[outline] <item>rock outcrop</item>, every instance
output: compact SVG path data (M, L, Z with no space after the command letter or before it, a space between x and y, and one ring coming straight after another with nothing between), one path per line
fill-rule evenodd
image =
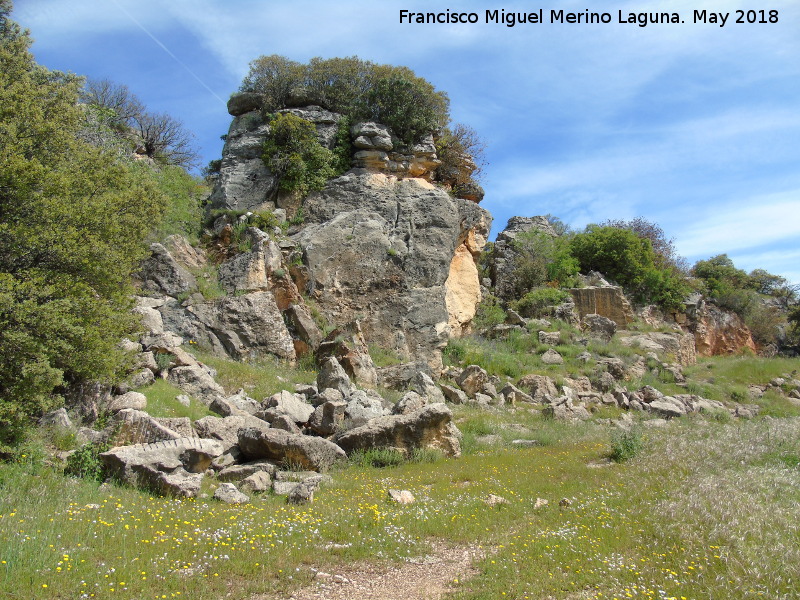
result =
M435 368L441 367L440 350L447 342L454 327L460 334L471 317L466 307L471 301L473 308L480 299L478 272L464 266L468 257L456 250L463 246L471 257L484 246L490 223L489 214L472 202L453 198L440 188L418 178L400 179L380 173L354 170L329 182L322 191L311 194L304 202L306 226L292 238L302 247L308 272L308 289L324 316L333 323L347 323L361 316L361 325L367 341L392 349L405 358L423 358Z
M387 126L370 122L355 123L349 130L354 151L351 171L329 181L324 188L304 198L278 190L278 181L266 168L259 154L270 128L258 109L261 99L255 94L236 94L228 105L234 118L226 139L219 176L210 199L210 208L246 211L283 209L290 216L302 213L305 222L290 234L302 253L303 266L288 269L300 290L310 295L327 321L338 326L360 319L366 341L394 350L405 358L426 360L433 368L441 368L441 349L451 337L467 332L481 296L477 259L486 242L491 222L490 214L477 206L478 195L468 193L471 200L452 197L443 187L432 184L440 164L432 134L412 146L401 143ZM262 292L271 289L271 274L284 270L273 242L265 240L220 267L222 285L229 293ZM194 328L184 326L181 335L203 335L214 349L236 356L250 352L252 339L227 336L232 324L225 321L232 308L218 303L191 306ZM314 124L320 144L332 149L341 116L315 106L282 109ZM270 340L270 352L286 358L293 357L282 341ZM300 303L299 293L284 307L278 298L279 311ZM320 341L314 337L304 344L312 348ZM274 334L286 338L277 322Z
M580 318L593 314L601 315L615 322L619 328L623 328L635 320L633 309L619 286L595 286L591 287L569 289L575 304L575 309Z
M745 348L755 352L756 347L749 330L740 317L734 313L725 311L701 298L686 304L686 319L678 317L679 324L693 333L698 354L702 356L709 356L740 353Z

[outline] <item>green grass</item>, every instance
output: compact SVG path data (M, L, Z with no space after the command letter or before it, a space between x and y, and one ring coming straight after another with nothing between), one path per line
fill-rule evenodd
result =
M294 384L299 383L307 384L313 382L317 376L309 361L295 366L271 356L265 356L247 361L235 361L228 358L218 357L206 352L196 351L197 359L217 370L216 381L221 384L228 394L232 394L242 387L248 395L256 400L260 401L284 389L292 391Z
M190 406L185 406L176 400L177 396L185 393L181 389L165 380L157 379L152 385L136 389L147 397L147 406L146 411L152 416L158 418L165 418L188 417L193 421L213 414L207 407L197 400L190 398Z
M432 539L490 549L476 576L456 583L447 600L618 598L757 598L795 598L800 556L796 525L800 517L800 419L740 422L729 425L683 421L644 434L645 450L621 465L599 466L610 453L609 429L585 424L574 426L545 421L534 413L505 412L491 415L489 431L504 431L503 426L522 424L546 443L540 447L498 449L466 455L457 460L405 462L386 468L355 465L334 473L334 483L320 490L313 505L290 506L281 498L267 495L241 507L209 501L156 498L132 489L67 478L32 459L0 466L0 584L8 598L78 598L87 593L99 598L193 597L199 600L233 596L286 597L313 578L309 566L330 571L358 562L405 564L406 559L425 555ZM417 499L413 505L398 505L387 500L389 488L408 489ZM461 416L473 433L483 432L476 415L465 408ZM493 509L482 501L491 493L507 498L509 504ZM548 506L533 508L536 497L549 500ZM558 507L561 497L572 501L568 508Z

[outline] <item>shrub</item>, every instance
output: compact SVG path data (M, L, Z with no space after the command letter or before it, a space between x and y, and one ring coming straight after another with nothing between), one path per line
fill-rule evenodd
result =
M270 131L264 143L262 156L265 163L280 179L279 188L285 191L295 191L303 195L322 188L327 181L340 173L334 166L336 162L334 153L321 145L317 139L315 125L290 113L283 113L272 119Z
M674 265L665 264L666 260L655 252L649 238L641 236L632 230L610 226L602 227L590 224L584 233L575 235L571 242L571 251L579 262L582 271L597 270L621 285L640 302L654 302L668 309L678 309L682 307L683 301L691 290L683 275Z
M628 430L620 430L613 433L611 439L611 449L610 458L614 461L620 463L631 459L638 455L643 449L643 437L640 429L634 427Z
M539 288L529 292L519 300L511 303L511 307L525 317L539 317L546 316L550 313L549 309L560 304L565 300L569 298L570 294L566 291L553 288Z
M485 163L484 153L486 145L474 129L458 122L455 126L445 128L436 141L437 156L442 163L437 170L437 179L449 184L457 192L462 188L468 188L475 185L480 176Z
M108 443L88 443L78 449L69 456L65 470L67 474L87 479L99 481L103 481L104 475L103 465L100 460L99 455L109 449Z
M274 54L253 61L240 89L259 93L264 96L264 111L271 112L286 107L292 95L300 94L310 103L316 103L356 120L375 120L387 125L407 144L414 144L423 136L442 128L449 122L449 100L446 94L437 90L426 80L417 76L409 68L377 64L354 57L326 59L313 58L307 66Z
M662 228L657 224L641 217L637 217L630 220L606 220L601 226L613 227L632 231L640 237L649 240L654 251L657 265L664 267L673 267L680 271L687 271L686 260L678 254L674 244L674 238L667 238Z
M477 309L476 314L473 320L473 324L479 329L487 329L499 324L505 322L507 316L501 305L500 300L495 296L490 294L483 298Z
M349 459L352 464L364 467L370 467L381 468L400 465L406 461L405 456L398 450L383 448L370 448L372 449L360 450L353 452Z
M533 289L548 283L554 286L570 287L577 284L576 276L580 268L579 262L571 253L569 237L556 236L537 230L532 230L518 235L514 241L515 259L515 295L520 296Z
M117 348L118 340L135 332L136 320L130 312L132 302L131 274L148 251L144 239L161 218L166 201L146 168L123 161L116 153L90 146L80 136L84 121L78 102L81 80L74 75L52 72L37 64L29 52L30 37L0 9L0 104L3 114L0 130L0 305L0 445L16 443L30 419L64 402L57 392L68 383L90 379L110 381L121 373L125 355Z
M572 253L579 261L582 272L593 270L599 271L621 285L630 288L639 288L643 282L646 271L654 266L654 253L650 241L627 229L589 225L585 232L575 235L570 244Z

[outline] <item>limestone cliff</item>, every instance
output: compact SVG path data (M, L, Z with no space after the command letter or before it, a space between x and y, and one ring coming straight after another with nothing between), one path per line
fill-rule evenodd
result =
M481 296L477 260L488 236L492 217L472 200L456 198L434 182L438 161L432 135L411 148L401 144L388 128L378 123L356 123L350 130L353 152L353 169L329 181L323 189L302 198L278 190L278 183L259 156L269 128L257 107L257 99L247 97L229 105L234 118L227 136L218 179L210 199L210 208L246 211L283 209L289 216L302 213L303 223L288 231L303 263L287 269L300 292L312 299L328 322L338 327L359 319L367 341L395 350L406 359L424 360L434 367L441 367L441 350L451 336L467 332ZM251 251L223 265L220 271L223 286L230 292L259 291L270 293L269 272L282 271L274 243L259 239ZM330 149L341 116L313 106L285 110L314 123L320 143Z
M468 326L480 297L478 274L473 255L484 245L490 222L490 216L473 202L452 198L444 191L420 178L399 179L395 176L364 170L354 170L329 182L323 191L309 195L304 204L307 224L293 238L302 247L309 276L307 289L327 318L334 323L344 323L360 317L367 340L395 350L405 357L423 359L437 366L440 359L438 350L444 346L452 333L459 334Z

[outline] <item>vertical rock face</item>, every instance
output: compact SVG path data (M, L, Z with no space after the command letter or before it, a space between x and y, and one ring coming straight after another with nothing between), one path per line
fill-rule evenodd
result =
M724 310L701 300L696 303L687 303L686 315L689 321L681 325L687 326L694 335L697 353L702 356L709 356L739 353L746 348L756 352L756 347L749 329L738 315Z
M581 318L590 314L597 314L612 320L621 328L634 321L635 317L632 307L624 295L622 288L614 286L606 287L592 287L569 289L575 304L575 309Z
M395 350L407 358L418 357L435 367L441 366L440 350L446 343L453 328L461 332L468 322L480 297L478 275L473 256L484 246L491 220L489 214L472 202L453 198L443 190L420 178L398 179L393 176L358 169L330 181L322 191L310 195L305 201L306 226L293 238L303 249L309 276L308 289L327 318L334 323L348 322L360 317L366 340Z
M486 242L491 222L491 216L473 201L455 198L431 182L439 165L434 140L430 135L411 148L401 144L386 126L375 123L355 123L350 130L354 168L304 199L277 190L277 181L261 161L261 152L269 127L258 109L259 98L239 94L228 105L234 117L224 147L219 176L210 200L211 208L246 210L283 208L293 215L301 205L305 223L291 237L303 254L302 281L295 277L296 284L312 297L327 320L336 327L359 319L367 342L395 350L405 358L424 360L434 367L441 367L441 350L451 335L459 335L468 330L481 294L476 260ZM278 255L266 241L253 252L236 258L221 268L222 285L230 294L271 290L270 275L278 270ZM283 109L314 124L321 145L332 148L341 116L315 106ZM205 315L202 308L194 314L217 332L231 329L218 314ZM220 339L228 353L236 353L239 339Z

